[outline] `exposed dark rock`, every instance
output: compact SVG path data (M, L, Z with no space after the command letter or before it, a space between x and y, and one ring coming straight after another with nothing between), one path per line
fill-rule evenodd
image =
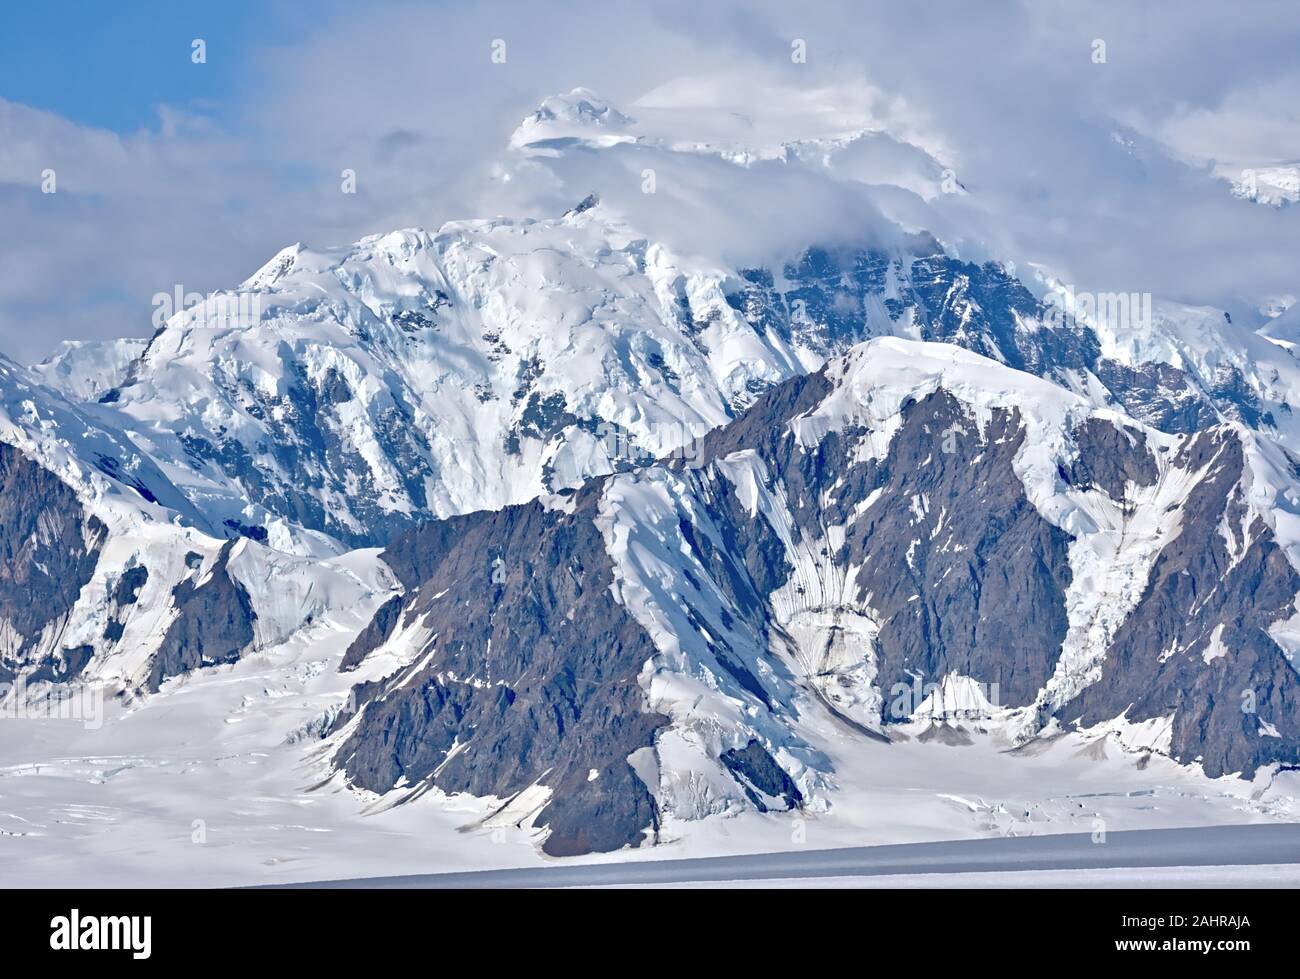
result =
M250 501L306 527L329 533L351 546L369 546L383 541L414 523L410 516L381 509L377 501L383 495L360 448L347 439L339 419L340 406L353 400L353 392L340 372L330 369L320 378L311 378L286 350L285 369L289 382L283 393L267 394L246 383L233 391L238 406L263 424L267 435L253 447L231 436L216 441L186 432L179 437L188 455L200 467L209 462L240 486ZM433 476L426 458L429 450L418 427L412 424L413 412L394 389L366 406L381 451L392 464L403 489L418 511L426 508L425 481ZM322 502L332 494L348 499L350 508L362 525L361 531L336 517ZM264 541L266 529L234 521L230 525L236 533Z
M148 580L148 569L142 565L135 565L125 570L119 578L110 596L113 607L110 611L111 617L104 630L102 637L111 643L116 643L122 638L125 628L123 617L127 610L138 601L140 590Z
M540 821L549 827L550 832L544 844L544 851L553 856L579 855L591 852L606 852L640 844L648 838L652 843L659 828L659 816L653 799L640 779L625 759L615 759L599 772L596 780L577 771L555 786L555 796L541 815Z
M256 618L247 590L229 575L228 562L235 541L224 545L208 575L197 584L192 576L182 581L172 590L172 599L178 611L152 660L146 687L151 691L157 691L165 680L203 667L236 662L254 639L253 623Z
M1018 411L996 408L977 425L963 404L943 389L901 407L901 422L882 458L859 459L860 428L830 432L814 445L796 444L789 422L816 407L832 390L825 372L788 380L759 395L743 416L657 464L673 469L691 503L669 527L668 550L686 558L679 572L685 620L702 638L717 679L759 711L781 712L790 683L769 654L773 592L797 583L788 547L819 552L832 577L856 567L855 592L833 599L869 612L881 627L875 643L876 681L890 710L891 690L957 673L985 683L988 697L1004 707L1030 704L1053 674L1067 630L1068 535L1036 512L1013 465L1027 434ZM568 497L564 511L538 503L433 522L395 539L383 554L407 592L384 607L347 658L350 666L390 635L398 617L423 623L432 639L397 676L356 688L361 717L340 717L333 730L353 723L335 758L354 784L377 791L426 786L507 798L538 782L554 791L537 822L548 827L547 852L565 854L636 844L658 829L652 796L626 762L667 720L645 713L636 675L655 652L648 636L610 595L612 568L593 520L606 480L600 478ZM1172 465L1208 470L1183 512L1184 530L1159 558L1146 594L1108 653L1101 679L1061 712L1063 720L1104 721L1127 712L1131 721L1175 713L1174 757L1202 760L1209 772L1250 771L1267 760L1295 762L1300 739L1294 670L1265 630L1290 610L1300 582L1260 522L1242 538L1241 445L1217 429L1191 440ZM1160 470L1141 432L1093 418L1073 432L1078 457L1061 467L1061 479L1123 500L1129 485L1152 486ZM759 740L719 756L756 806L800 804L799 789ZM1026 347L1035 332L1009 328L998 334L997 356L1029 366L1096 363L1087 340L1065 327L1048 346ZM768 484L794 521L778 533L765 516L752 517L725 473L745 450L756 453ZM1218 417L1218 410L1198 396L1177 400L1163 388L1150 394L1173 427ZM984 269L990 281L964 284L968 302L1025 304L1015 285ZM750 311L772 283L755 272L735 300ZM826 529L844 526L844 544L831 554ZM922 737L969 741L967 733L936 729ZM690 600L703 591L721 599L721 608ZM935 276L969 274L940 263ZM903 720L917 704L911 703L884 721ZM1151 371L1158 385L1180 380ZM1227 654L1203 658L1219 642Z
M94 651L90 645L85 645L62 650L60 654L48 656L39 662L34 670L27 675L26 682L32 684L43 682L54 683L67 682L79 676L92 659Z
M1123 500L1128 480L1140 487L1152 486L1158 477L1158 467L1153 456L1139 433L1120 428L1108 421L1090 417L1073 433L1080 454L1069 475L1071 483L1082 488L1097 486L1115 500Z
M27 666L26 656L47 626L66 617L94 572L107 531L98 519L87 514L73 491L60 479L9 444L0 442L0 617L19 639L7 656L0 653L0 665L11 677Z
M518 420L506 436L506 448L512 455L520 452L520 439L532 438L544 441L568 426L577 424L578 418L567 410L565 395L559 391L543 396L534 391L529 394L525 407Z
M435 784L445 790L508 797L539 781L556 791L552 802L539 814L538 823L550 827L547 852L573 852L581 846L605 849L637 844L654 824L653 799L625 762L630 753L649 744L666 719L646 712L636 675L655 650L648 636L611 594L612 567L593 519L601 483L579 492L571 515L535 503L436 522L411 532L389 559L403 581L416 573L424 578L406 605L405 615L430 629L432 653L423 669L356 690L362 714L336 758L354 784L380 793L401 785ZM587 781L593 768L603 777Z
M1276 423L1270 412L1261 411L1261 404L1256 394L1249 386L1242 372L1234 366L1221 365L1216 370L1207 388L1210 395L1216 402L1226 407L1229 416L1253 428L1273 427Z
M785 292L776 288L773 274L765 269L742 269L739 284L727 293L727 302L756 330L799 341L829 356L871 336L892 332L886 318L896 321L907 314L922 340L955 344L1016 368L1060 382L1072 373L1092 372L1125 411L1146 424L1170 433L1194 433L1227 416L1255 427L1274 424L1238 369L1224 366L1210 378L1199 378L1171 365L1156 363L1132 367L1104 358L1094 330L1035 298L1019 279L995 262L979 265L950 257L931 236L918 235L906 261L877 250L812 248L784 268Z
M268 540L269 534L265 527L254 525L249 525L234 519L226 519L222 524L237 535L264 543Z
M565 217L575 216L585 212L597 206L600 202L600 198L598 194L593 193L588 195L574 207L565 212Z
M408 333L418 333L425 330L436 330L437 326L436 322L417 310L401 310L392 316L393 321L399 328Z
M817 447L795 447L787 421L811 405L800 389L818 382L794 380L773 390L739 421L701 440L703 462L743 449L756 449L779 484L801 534L812 543L827 525L849 523L841 564L862 564L856 582L883 624L877 640L878 684L884 692L918 674L932 680L954 671L997 686L1002 705L1028 704L1051 675L1067 628L1063 593L1069 583L1068 536L1042 519L1029 503L1010 464L1025 437L1012 413L995 412L982 440L951 397L941 391L908 408L884 460L853 463L854 432L830 433ZM1241 443L1229 432L1193 438L1172 464L1196 470L1215 462L1185 508L1182 531L1158 561L1145 597L1115 639L1100 680L1061 714L1090 724L1128 712L1132 721L1175 714L1173 755L1184 762L1200 758L1211 774L1253 770L1267 761L1294 762L1300 748L1297 673L1266 630L1292 612L1300 580L1259 520L1232 554L1219 526L1240 539L1245 509L1235 492L1242 474ZM1150 487L1159 474L1156 461L1139 434L1093 418L1074 433L1080 454L1067 478L1123 500L1127 483ZM753 548L763 521L727 536L734 552ZM785 563L769 551L746 566L781 570ZM857 504L878 488L882 495L867 511L852 519ZM1219 625L1218 642L1227 654L1203 661ZM1159 663L1171 645L1182 651ZM732 602L743 609L747 600L738 592ZM834 500L822 507L832 485ZM944 513L941 533L931 535Z
M770 389L761 395L746 412L734 421L708 433L694 444L671 456L668 461L677 464L683 459L693 466L703 466L742 449L757 449L768 458L775 458L776 448L787 440L786 425L789 420L814 408L832 392L832 384L823 370L813 374L794 377Z
M955 399L942 390L903 408L903 421L882 461L854 462L858 431L832 432L815 447L798 447L788 429L789 419L815 406L830 388L826 379L816 375L786 382L764 396L741 419L701 441L699 459L712 460L743 449L757 450L777 483L806 544L815 545L828 525L847 524L846 541L836 565L858 564L859 597L882 621L877 643L878 683L886 691L918 674L933 680L954 671L997 687L1003 705L1030 703L1052 672L1067 628L1063 593L1070 580L1067 552L1070 537L1041 517L1028 500L1011 464L1025 437L1017 413L995 410L983 436ZM738 522L728 539L745 557L750 580L759 582L761 601L789 579L791 570L764 520ZM858 515L857 506L876 490L878 501ZM1131 465L1140 477L1146 475L1134 450Z
M1226 428L1196 435L1177 461L1181 466L1211 467L1183 507L1181 531L1157 558L1141 602L1117 632L1103 665L1101 679L1060 710L1062 720L1092 724L1124 714L1135 722L1174 714L1171 756L1186 763L1199 759L1211 777L1239 771L1249 776L1263 763L1300 761L1300 675L1268 633L1269 627L1292 613L1300 582L1268 528L1257 518L1243 535L1244 506L1237 491L1243 468L1242 446L1236 435ZM1269 736L1260 721L1270 724L1277 736Z
M803 796L791 778L777 763L763 746L756 740L752 740L742 749L730 749L720 755L720 760L735 777L750 800L760 812L768 812L770 807L763 797L782 800L784 809L794 809L803 802Z
M1134 368L1108 360L1100 360L1094 369L1097 376L1129 415L1147 425L1169 433L1192 433L1213 424L1218 420L1214 405L1195 391L1187 375L1179 369L1160 363L1149 364Z
M882 622L877 642L878 682L883 691L909 684L914 673L935 680L951 672L997 686L1003 705L1029 704L1052 674L1068 626L1063 593L1069 584L1068 535L1045 520L1030 503L1011 464L1025 437L1018 413L994 409L981 437L953 397L941 390L909 408L884 460L875 468L874 487L884 492L848 529L844 560L862 566L857 578L860 600L868 602ZM948 439L952 452L944 452L944 431L963 432Z
M413 530L394 539L381 554L381 558L394 572L409 595L429 579L467 532L484 518L481 511L426 523Z
M140 590L147 581L149 576L147 567L140 565L135 565L125 570L119 578L114 590L113 597L114 603L120 607L135 604L138 599Z
M508 797L539 780L555 793L538 820L549 827L548 852L565 853L637 843L654 825L652 797L626 765L629 754L649 744L662 719L645 714L635 677L654 651L647 635L608 594L613 570L592 520L603 482L598 479L574 496L571 514L530 505L434 522L398 539L384 554L410 596L383 608L358 649L383 641L399 613L423 624L433 638L413 658L419 669L356 690L363 712L336 757L355 785L381 792L432 783L447 790ZM848 466L852 433L832 435L816 450L798 449L786 429L790 418L813 407L830 391L821 374L792 380L761 396L751 412L726 430L706 437L685 460L674 460L708 509L709 533L682 519L677 528L682 543L727 601L723 614L744 618L764 640L769 624L768 596L790 578L783 545L767 521L751 519L717 469L699 464L741 449L759 450L796 505L801 527L812 537L824 516L813 511L847 469L854 477L842 506L883 487L881 502L863 513L841 560L859 562L870 549L867 590L885 617L881 649L882 675L891 682L917 671L936 677L953 670L1000 685L1014 703L1030 700L1050 674L1064 633L1065 537L1031 508L1010 465L1023 438L1018 415L996 412L982 440L966 434L948 459L938 445L945 429L972 425L952 398L942 392L909 407L886 461ZM756 742L724 760L752 798L800 803L798 789ZM771 690L745 663L754 652L730 647L730 629L698 625L713 656L742 689L772 709ZM912 549L912 494L928 494L932 518L947 507L946 534ZM927 566L955 560L961 573L947 585L927 580Z
M339 666L339 672L348 672L356 669L368 654L388 640L400 618L401 611L405 603L405 596L397 595L384 602L367 625L349 646Z
M96 467L107 476L131 488L148 502L157 502L157 498L147 485L128 472L124 468L116 457L97 453L95 457Z

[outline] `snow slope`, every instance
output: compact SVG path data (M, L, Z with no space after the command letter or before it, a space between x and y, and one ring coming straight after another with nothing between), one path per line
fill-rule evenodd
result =
M95 401L108 391L124 383L131 366L144 351L148 341L141 338L124 338L108 341L63 341L47 359L32 367L32 371L48 385L76 402Z

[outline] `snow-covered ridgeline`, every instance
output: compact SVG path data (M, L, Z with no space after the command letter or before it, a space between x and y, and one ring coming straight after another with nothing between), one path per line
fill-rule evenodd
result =
M612 477L601 500L599 522L614 568L616 597L651 636L659 655L645 664L639 679L650 710L665 713L673 723L656 738L653 767L659 783L650 786L665 813L692 820L746 805L740 787L716 762L723 752L744 747L753 737L777 747L776 759L810 797L822 780L808 762L815 756L791 734L797 690L779 663L768 659L762 617L738 615L733 596L723 594L698 548L675 547L683 522L706 540L709 551L724 550L726 530L710 515L708 501L694 496L709 489L694 473L677 474L658 467L639 473ZM779 692L766 705L760 689Z
M611 455L656 457L723 423L759 389L816 365L820 354L751 328L725 300L726 269L684 268L665 248L639 237L597 206L558 220L453 222L436 233L406 231L367 238L349 248L317 253L298 245L283 251L243 285L257 301L241 305L220 294L175 316L151 343L113 405L148 452L177 466L176 483L213 515L274 529L295 507L284 502L314 484L303 521L347 538L372 536L386 519L419 519L517 503L611 470Z

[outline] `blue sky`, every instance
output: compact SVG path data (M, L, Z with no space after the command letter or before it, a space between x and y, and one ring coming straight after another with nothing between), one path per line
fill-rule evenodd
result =
M60 114L72 121L125 133L158 125L157 107L161 104L206 106L215 112L232 92L253 51L267 42L290 40L292 31L281 6L247 0L228 0L219 4L181 0L171 3L107 3L90 0L46 0L40 3L7 4L0 36L0 96ZM211 55L206 65L195 66L190 59L193 39L204 38Z
M1294 269L1300 205L1277 211L1232 199L1226 180L1244 168L1300 159L1300 17L1292 0L1258 0L1247 18L1214 1L1065 3L1050 0L811 2L662 0L651 5L589 0L504 0L346 3L52 2L7 5L0 31L0 351L29 362L61 340L148 334L154 293L231 288L287 243L334 246L377 232L479 216L549 214L611 178L587 158L504 181L510 133L545 97L585 85L637 117L668 98L679 109L657 114L666 132L698 136L702 119L725 120L776 142L799 136L809 113L878 125L955 168L972 194L918 212L968 252L1049 265L1083 289L1139 291L1241 312L1271 293L1300 293ZM641 219L672 244L707 236L724 257L752 246L793 249L828 231L837 175L735 169L706 174L690 192L725 206L707 228L697 219L699 197L674 200L667 185ZM493 38L508 40L509 63L496 66L487 55ZM811 56L797 68L789 59L791 38L805 39ZM358 193L340 194L342 169L358 172ZM207 64L190 63L191 40L207 41ZM1108 42L1104 66L1088 58L1095 38ZM45 169L58 174L58 194L40 193ZM806 208L790 207L791 186L808 195Z

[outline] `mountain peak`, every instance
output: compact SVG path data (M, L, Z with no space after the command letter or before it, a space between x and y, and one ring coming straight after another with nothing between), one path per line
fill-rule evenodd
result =
M242 284L245 288L262 289L270 288L294 268L305 247L300 241L282 249L278 252Z
M636 121L590 90L579 87L567 93L548 97L516 129L510 138L510 147L520 150L556 150L572 144L584 144L603 147L633 141L637 138L629 129Z

